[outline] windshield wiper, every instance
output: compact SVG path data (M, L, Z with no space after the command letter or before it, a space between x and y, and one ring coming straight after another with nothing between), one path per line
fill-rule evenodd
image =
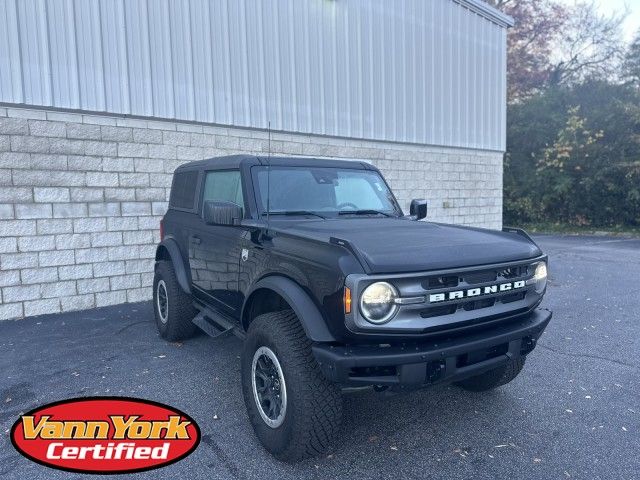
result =
M376 214L383 215L387 217L393 216L385 212L371 209L363 209L361 210L347 210L341 211L337 214L342 215L372 215Z
M273 216L279 215L281 216L285 216L306 215L315 216L323 219L327 218L317 213L311 211L301 210L296 210L294 211L283 211L263 212L262 215L264 216L268 215Z

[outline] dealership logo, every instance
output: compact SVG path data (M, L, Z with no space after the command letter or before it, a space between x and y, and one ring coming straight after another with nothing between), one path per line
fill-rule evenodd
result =
M11 429L11 439L14 446L22 455L45 466L74 472L116 474L148 470L168 465L186 457L196 449L200 440L200 430L194 420L184 413L172 407L151 401L126 397L88 397L65 400L41 406L21 416Z
M465 290L458 290L441 293L429 294L429 303L436 303L467 298L507 292L524 288L526 285L525 281L518 281L514 282L510 282L488 286L472 288Z

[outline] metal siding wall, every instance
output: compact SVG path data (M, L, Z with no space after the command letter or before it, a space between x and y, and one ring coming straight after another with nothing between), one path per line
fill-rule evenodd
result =
M23 94L23 102L28 104L43 105L51 104L52 98L51 93L49 52L46 25L47 15L44 0L22 0L17 3L17 15L19 22L18 36L20 45L21 76L24 89Z
M506 29L453 0L243 0L0 0L0 102L58 107L264 128L271 122L271 129L361 138L497 150L504 150L506 118Z
M78 54L78 71L80 90L80 103L83 109L98 111L106 111L103 59L102 37L100 25L100 9L98 0L75 0L75 21L76 35L81 41L75 42Z
M48 4L48 35L51 59L52 77L52 87L53 97L60 107L76 109L80 107L78 94L79 88L78 63L75 33L75 29L67 29L56 34L55 25L73 24L75 15L73 0L65 0Z
M154 94L157 94L158 88L153 89L153 83L159 81L161 86L172 85L171 77L165 78L156 76L152 78L149 22L149 16L147 0L123 0L125 11L124 11L127 52L128 82L130 108L128 112L123 108L117 109L115 113L135 114L149 116L154 115ZM154 3L153 13L158 13L159 3ZM172 117L172 112L161 110L168 118ZM168 80L166 83L160 80ZM158 104L157 109L162 107Z
M18 29L17 10L15 2L5 0L1 0L0 6L0 99L7 99L16 103L24 103L24 95L23 91L19 39Z

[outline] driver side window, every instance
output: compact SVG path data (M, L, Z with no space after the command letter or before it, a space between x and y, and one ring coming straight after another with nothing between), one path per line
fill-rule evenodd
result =
M237 170L224 170L222 171L211 171L206 174L203 197L203 201L224 201L234 203L244 208L242 188L240 172Z

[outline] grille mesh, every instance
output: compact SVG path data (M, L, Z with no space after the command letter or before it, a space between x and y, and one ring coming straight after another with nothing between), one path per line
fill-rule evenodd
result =
M424 278L421 282L422 288L427 292L444 292L454 289L466 290L476 287L529 279L532 274L528 265L518 265L495 269L486 269L449 274L441 276L432 276ZM510 292L499 292L489 296L483 295L477 298L464 298L453 301L448 301L445 305L433 304L420 312L421 317L430 318L453 314L460 309L468 311L490 308L499 303L512 303L526 298L527 291L519 291L514 293Z

